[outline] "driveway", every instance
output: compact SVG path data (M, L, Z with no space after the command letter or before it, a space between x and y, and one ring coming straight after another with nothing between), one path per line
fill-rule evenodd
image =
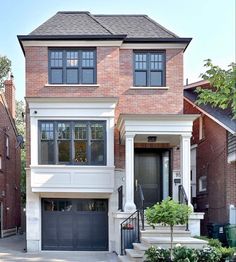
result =
M71 252L61 251L44 251L37 253L25 253L24 250L25 244L25 240L23 235L15 235L17 236L12 236L4 239L0 239L0 262L10 261L19 262L27 262L31 261L40 262L71 262L69 261L76 262L106 262L104 261L113 262L117 262L118 260L116 255L112 253L104 252L89 252L75 251Z

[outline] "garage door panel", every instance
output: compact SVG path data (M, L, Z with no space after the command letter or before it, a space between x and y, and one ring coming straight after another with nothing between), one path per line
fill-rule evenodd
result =
M107 200L82 199L62 199L58 200L52 199L43 199L42 225L43 232L42 237L42 248L46 250L79 250L90 251L94 250L103 251L108 250L108 227Z

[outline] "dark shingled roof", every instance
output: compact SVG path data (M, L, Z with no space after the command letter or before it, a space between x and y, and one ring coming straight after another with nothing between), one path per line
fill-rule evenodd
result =
M31 36L50 35L50 36L57 35L101 35L105 36L118 35L126 35L127 38L178 38L178 36L171 32L166 29L145 15L93 15L88 12L58 12L44 23L30 33Z
M199 108L210 115L215 119L222 123L222 124L235 133L236 133L236 120L233 120L232 117L233 117L232 112L230 109L225 109L225 110L215 107L210 106L212 105L206 104L207 105L201 104L203 105L197 105L198 109ZM191 101L193 103L195 103L197 99L197 93L195 92L196 88L197 87L193 87L184 90L184 97Z

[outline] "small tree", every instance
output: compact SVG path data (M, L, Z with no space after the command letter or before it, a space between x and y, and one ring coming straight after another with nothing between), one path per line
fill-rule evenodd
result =
M5 56L1 56L0 54L0 88L1 90L4 86L4 82L7 76L11 69L11 61Z
M162 224L170 226L171 238L171 249L170 247L171 255L171 259L173 259L173 227L176 225L182 225L187 223L190 213L192 212L190 207L184 204L180 204L169 197L168 198L164 200L160 203L158 203L151 207L146 209L145 214L146 219L148 224L150 224L154 229L156 224Z

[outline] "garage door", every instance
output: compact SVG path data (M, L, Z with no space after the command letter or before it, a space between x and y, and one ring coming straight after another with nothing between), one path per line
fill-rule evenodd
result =
M42 250L70 250L93 251L103 251L108 250L108 201L103 199L42 199Z

